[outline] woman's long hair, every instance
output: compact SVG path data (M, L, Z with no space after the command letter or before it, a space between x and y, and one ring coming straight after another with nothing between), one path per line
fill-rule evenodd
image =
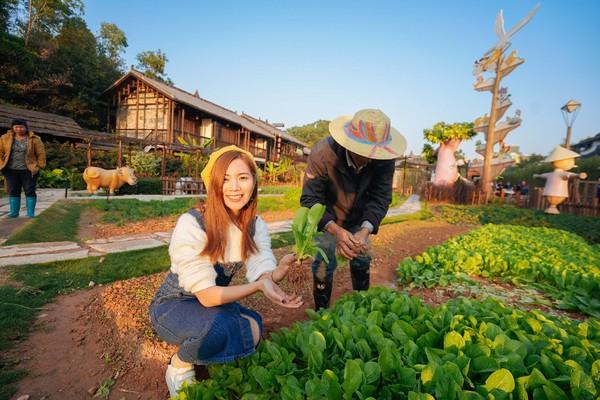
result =
M205 230L207 237L207 243L201 254L209 257L213 263L224 259L227 240L228 225L233 222L242 232L241 253L243 261L251 254L257 252L257 247L250 230L256 216L257 202L257 172L255 163L248 155L235 151L223 153L216 161L211 174L210 189L207 195L207 199L204 209ZM233 160L240 158L250 169L254 182L253 192L247 204L240 211L237 216L226 207L223 196L223 186L227 169Z

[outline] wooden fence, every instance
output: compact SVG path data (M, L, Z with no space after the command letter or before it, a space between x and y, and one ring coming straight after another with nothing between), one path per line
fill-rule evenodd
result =
M557 207L561 213L566 213L575 215L600 217L600 207L599 200L596 196L598 182L594 181L583 181L578 179L574 179L569 182L569 198ZM543 195L543 188L532 188L526 207L537 209L544 209L548 207L548 203L546 199Z
M176 177L170 177L161 177L162 187L162 194L167 195L196 194L194 195L205 193L204 185L201 179L186 178Z

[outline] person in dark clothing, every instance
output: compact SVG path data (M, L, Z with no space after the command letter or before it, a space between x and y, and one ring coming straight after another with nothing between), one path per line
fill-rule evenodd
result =
M45 168L46 162L45 149L40 137L29 131L26 120L16 119L12 121L11 128L8 132L0 137L0 168L6 180L8 189L10 210L8 217L13 218L18 217L21 203L21 188L25 193L27 217L34 217L37 198L36 193L36 183L39 170Z
M399 132L391 127L390 120L381 110L365 109L357 112L354 117L346 116L340 117L330 123L329 128L330 136L315 144L309 157L300 203L303 207L310 207L319 202L327 207L318 227L325 234L319 238L319 245L330 260L326 266L323 259L318 253L312 265L313 279L313 293L316 310L329 307L334 273L337 266L336 254L350 261L353 290L365 290L369 288L369 277L370 261L368 235L377 233L380 224L387 212L392 196L392 183L396 158L401 157L406 147L406 140Z

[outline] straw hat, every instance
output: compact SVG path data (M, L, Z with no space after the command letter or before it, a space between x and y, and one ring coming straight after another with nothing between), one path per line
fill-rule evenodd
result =
M201 177L208 193L210 185L212 171L216 162L220 156L227 152L236 152L243 153L249 156L253 163L255 164L254 156L249 152L238 147L234 145L230 145L222 148L211 153L208 162L204 168L201 173Z
M580 157L580 154L565 148L559 145L560 146L556 146L549 156L543 161L548 162L550 162L562 160L575 158Z
M399 131L391 127L390 119L381 111L377 109L364 109L357 112L353 117L349 116L342 116L330 122L329 127L329 131L334 140L340 145L346 149L359 155L372 159L384 160L397 158L402 156L406 148L406 140Z

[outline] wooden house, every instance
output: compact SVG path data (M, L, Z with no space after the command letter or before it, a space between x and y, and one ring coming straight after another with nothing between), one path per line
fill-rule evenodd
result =
M233 111L202 98L197 93L193 94L146 76L140 72L132 69L105 91L105 95L109 97L108 120L107 131L124 137L141 139L148 143L160 143L179 144L178 136L188 141L193 138L200 143L212 139L211 148L218 148L233 144L250 151L255 157L258 164L263 165L268 161L277 161L284 155L296 155L304 160L307 150L306 145L268 123L244 114L240 115Z

